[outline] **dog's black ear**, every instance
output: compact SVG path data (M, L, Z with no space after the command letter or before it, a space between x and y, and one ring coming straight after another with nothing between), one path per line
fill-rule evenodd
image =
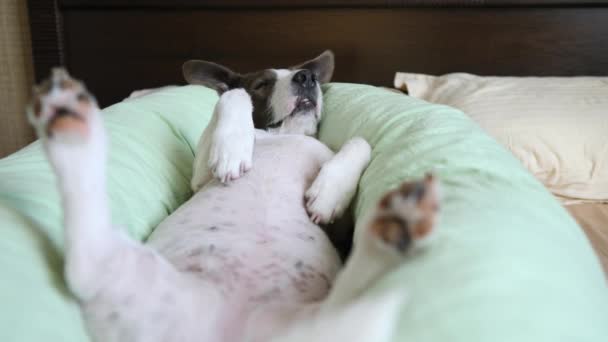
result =
M293 67L292 69L307 69L313 72L317 78L320 83L326 83L330 81L333 74L334 68L334 53L330 50L326 50L321 54L317 57L311 60L305 62L299 65Z
M190 60L183 64L182 69L185 80L190 84L196 84L206 86L216 90L219 94L239 86L241 78L240 74L234 72L228 68L218 64L200 60Z

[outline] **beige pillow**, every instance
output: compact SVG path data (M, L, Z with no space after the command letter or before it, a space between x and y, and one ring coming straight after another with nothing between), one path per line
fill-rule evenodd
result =
M431 102L452 106L462 110L505 146L542 182L565 202L608 201L608 77L483 77L462 73L435 76L407 73L397 73L394 86L407 91L410 95Z

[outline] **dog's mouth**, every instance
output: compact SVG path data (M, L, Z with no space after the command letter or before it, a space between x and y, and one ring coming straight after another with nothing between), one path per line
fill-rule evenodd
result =
M308 112L313 110L316 109L316 101L313 99L309 97L298 97L294 109L290 115L292 115L303 112Z
M305 114L310 113L315 111L317 107L317 101L311 97L301 96L296 99L295 105L293 109L289 114L279 121L268 125L267 128L276 128L280 127L285 120L296 115L301 114Z

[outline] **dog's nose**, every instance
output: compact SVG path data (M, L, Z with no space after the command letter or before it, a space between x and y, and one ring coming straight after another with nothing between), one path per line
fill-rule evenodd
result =
M305 88L311 88L315 86L316 84L316 79L313 73L309 70L304 69L299 71L293 76L292 81L293 82Z

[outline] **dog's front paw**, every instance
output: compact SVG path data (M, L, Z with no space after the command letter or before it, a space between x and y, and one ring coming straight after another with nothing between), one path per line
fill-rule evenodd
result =
M227 92L222 95L216 107L218 118L217 126L213 134L209 156L208 165L214 177L225 183L235 180L243 175L252 168L252 163L255 134L251 113L251 101L248 94L242 89L236 89Z
M353 180L345 179L344 172L341 171L339 165L329 162L324 165L319 174L309 189L305 192L306 207L312 221L316 224L326 224L341 216L347 208L356 190L357 184L357 179Z
M336 218L340 217L349 206L356 192L357 186L362 173L369 163L371 151L371 147L363 138L355 137L348 141L334 157L324 164L312 185L305 194L306 207L312 221L317 224L322 223L330 223Z
M214 177L224 183L235 180L239 178L252 168L252 163L253 143L249 143L248 137L227 133L229 134L222 134L214 139L211 149L209 161L209 166Z
M428 236L433 230L437 220L440 199L439 188L436 178L429 173L423 180L411 182L405 182L397 189L386 194L380 201L376 212L369 225L370 232L384 245L401 253L405 252L414 242Z

